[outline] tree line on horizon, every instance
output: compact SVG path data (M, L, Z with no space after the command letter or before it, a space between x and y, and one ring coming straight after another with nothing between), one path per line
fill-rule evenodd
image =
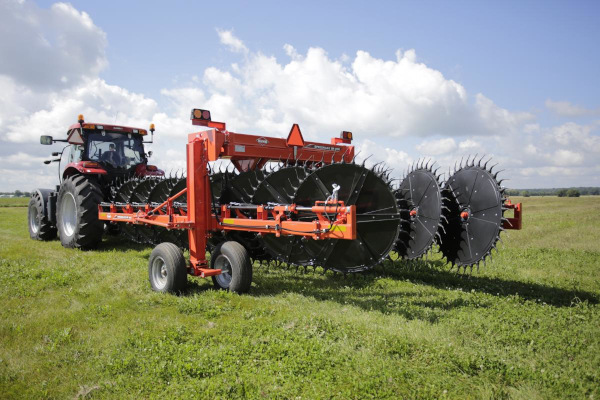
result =
M505 193L509 196L522 196L526 197L535 196L547 196L570 197L576 197L588 195L600 195L600 187L573 187L571 188L556 188L534 189L507 189ZM31 192L17 190L13 192L0 192L0 195L4 196L19 197L31 197Z
M570 197L577 197L587 195L600 195L600 187L573 187L571 188L557 188L535 189L507 189L506 194L510 196L522 196L526 197L535 196L547 196Z

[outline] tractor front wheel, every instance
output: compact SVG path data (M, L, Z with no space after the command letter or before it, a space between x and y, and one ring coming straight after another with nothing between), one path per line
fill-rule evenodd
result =
M91 249L96 247L101 242L104 228L103 221L98 219L98 206L103 197L100 187L88 177L81 175L75 175L64 180L60 188L57 200L57 226L61 242L64 247L73 248Z
M156 246L152 252L150 257L148 270L150 283L153 290L159 292L163 292L174 293L179 292L184 289L187 282L187 271L186 262L182 251L176 244L165 242Z
M237 293L245 293L249 291L252 280L252 266L248 252L240 243L233 241L227 241L216 246L211 255L210 266L213 269L221 269L223 273L212 277L213 283L216 288Z
M38 192L35 192L30 199L28 207L28 220L29 234L32 239L46 241L56 238L57 232L56 228L44 213L44 208L43 199Z

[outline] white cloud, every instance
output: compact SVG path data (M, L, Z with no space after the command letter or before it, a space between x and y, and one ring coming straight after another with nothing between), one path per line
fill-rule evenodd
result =
M581 165L584 159L583 155L579 153L569 150L562 149L554 152L549 158L554 165L559 166L572 166Z
M302 57L296 50L293 46L289 44L286 44L283 46L284 50L289 57L294 60L300 60Z
M225 30L217 29L217 32L220 39L221 43L225 44L231 51L239 53L248 53L248 49L241 40L234 35L232 30Z
M502 134L513 133L535 118L534 114L527 112L511 112L498 106L482 94L477 94L476 99L476 107L488 130L496 134Z
M402 172L406 170L408 166L413 163L413 159L406 152L381 145L378 144L368 139L364 139L357 143L355 149L356 162L364 162L366 167L370 167L378 163L383 162L388 167L394 170L393 176L402 176Z
M27 169L33 166L38 166L42 165L43 161L49 157L39 157L20 151L19 153L2 156L0 156L0 163L7 165L9 165L14 169Z
M470 139L467 139L459 143L459 149L463 151L470 152L475 152L480 151L484 148L483 147L480 143L474 140Z
M0 75L10 76L17 84L44 91L70 87L89 77L95 77L106 64L105 52L106 36L102 30L95 25L88 14L78 11L68 3L55 3L48 9L40 8L32 2L5 1L0 2L0 52L2 59L0 66Z
M415 51L397 52L395 61L375 58L365 51L358 51L353 59L344 61L331 59L323 48L311 48L302 56L290 44L283 47L290 59L287 63L280 63L275 57L244 51L247 56L241 64L233 64L230 69L207 68L204 72L203 80L207 101L218 107L220 115L235 115L235 129L258 128L272 134L280 134L293 123L300 123L310 139L328 139L332 132L348 129L382 137L420 136L487 135L516 131L525 122L534 118L530 113L514 113L496 106L492 101L479 94L472 103L463 86L446 78L438 71L418 62ZM223 42L238 49L248 49L228 31L218 31Z
M88 121L107 122L118 122L124 125L147 125L148 118L157 112L157 105L155 101L113 85L109 85L103 80L97 78L86 81L79 86L66 91L62 90L45 96L46 104L38 109L27 106L26 101L30 95L20 96L14 96L17 100L16 105L22 108L20 113L6 117L10 122L0 133L0 139L12 142L31 143L37 141L40 135L46 134L62 136L66 133L68 126L75 122L76 116L82 112ZM0 109L0 115L4 115L5 111Z
M593 135L592 132L600 127L600 123L586 125L582 125L570 122L551 128L545 135L545 139L547 142L554 143L561 146L568 146L586 151L600 152L600 137L597 135Z
M554 101L547 99L545 103L546 107L554 113L562 117L574 117L587 116L600 115L600 107L593 109L589 109L578 105L574 105L567 101Z
M448 153L454 151L457 147L455 140L452 138L443 138L445 139L433 140L425 141L416 146L416 149L423 154L427 155L436 156Z

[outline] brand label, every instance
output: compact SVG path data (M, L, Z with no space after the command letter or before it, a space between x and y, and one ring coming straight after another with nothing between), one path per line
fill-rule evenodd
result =
M245 152L245 146L243 145L235 145L235 152Z
M269 142L267 138L263 137L256 139L257 143L262 146L264 146L268 144Z
M314 149L319 150L332 151L336 152L342 150L338 147L329 146L312 144L307 144L304 148Z

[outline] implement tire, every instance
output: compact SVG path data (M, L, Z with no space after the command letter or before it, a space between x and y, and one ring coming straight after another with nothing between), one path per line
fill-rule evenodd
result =
M216 246L211 255L210 266L213 269L220 269L223 271L221 275L212 276L213 283L216 288L237 293L247 293L250 289L252 278L252 266L248 252L240 243L233 241L227 241Z
M150 257L148 269L149 279L151 286L154 291L166 293L177 293L182 291L185 287L187 283L187 265L182 251L176 244L165 242L156 246L153 250Z
M62 246L69 248L94 249L101 242L104 229L104 222L98 219L98 206L103 198L102 192L99 186L87 176L79 175L75 175L64 180L60 188L57 200L57 226Z
M35 192L30 199L28 207L28 225L30 237L35 240L46 241L55 239L57 235L57 229L48 218L48 217L44 212L44 208L43 199L38 192Z

